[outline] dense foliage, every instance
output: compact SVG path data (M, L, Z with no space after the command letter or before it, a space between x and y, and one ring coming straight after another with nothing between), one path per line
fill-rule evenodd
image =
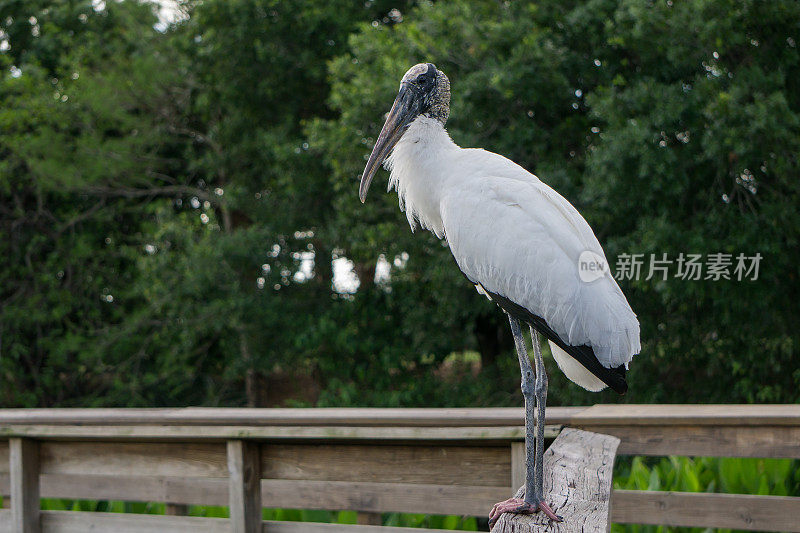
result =
M377 183L364 207L357 200L357 180L404 70L418 61L432 61L451 77L453 100L449 130L456 143L496 150L530 169L574 203L594 228L610 259L627 254L668 254L762 254L758 280L688 280L669 275L620 282L642 324L643 351L631 367L629 402L794 402L799 400L800 198L800 3L704 0L682 2L617 0L513 2L459 0L439 3L212 0L181 3L182 16L170 25L158 20L155 6L136 2L14 0L0 3L0 399L0 406L109 405L518 405L518 373L504 315L466 283L442 244L428 233L411 234L394 194L382 194ZM566 382L550 361L551 404L619 401L611 392L593 396ZM332 260L352 260L359 288L335 287Z

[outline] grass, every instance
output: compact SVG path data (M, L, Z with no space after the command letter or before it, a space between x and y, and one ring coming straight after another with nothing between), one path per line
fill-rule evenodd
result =
M166 511L165 503L81 500L54 498L42 498L42 510L59 510L93 512L129 513L163 515ZM452 515L444 516L404 513L382 513L382 525L416 528L427 528L468 531L478 531L478 518ZM264 520L350 524L357 524L357 513L353 511L333 511L282 509L263 509L262 515ZM227 506L206 506L194 505L188 507L188 516L215 518L227 518L229 515Z
M637 457L619 457L615 466L614 488L637 490L699 492L786 496L800 496L800 461L785 459L720 458L672 456L668 457ZM614 524L610 530L614 533L698 533L712 530L700 528L673 528L661 526L620 525ZM728 529L716 529L721 533L736 531Z
M620 458L615 466L615 474L614 487L620 489L703 492L788 496L800 496L800 475L798 461L787 459L771 459L684 457L671 456L662 458L628 457Z
M621 489L692 492L710 492L786 496L800 496L800 461L783 459L717 458L669 457L619 457L615 466L614 487ZM78 500L47 498L42 500L42 508L48 510L62 510L154 514L165 514L165 503ZM475 531L485 527L485 519L456 516L437 516L403 513L383 513L382 518L383 525L391 526L420 527L450 530ZM280 520L355 524L358 516L354 511L326 511L279 509L263 509L264 520ZM698 528L673 528L661 526L615 525L611 526L614 533L698 533L710 530ZM223 506L189 506L190 516L219 517L228 517L228 508ZM716 530L724 533L732 530Z

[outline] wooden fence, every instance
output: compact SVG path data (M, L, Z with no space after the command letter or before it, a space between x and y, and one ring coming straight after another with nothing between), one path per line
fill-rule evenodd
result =
M289 533L411 533L406 528L378 527L380 513L399 512L484 516L494 502L508 498L524 481L523 410L514 408L458 409L112 409L0 410L0 490L6 509L0 509L0 532L181 531L196 533L215 531ZM548 408L547 435L553 438L564 425L620 437L619 454L800 458L800 406L672 405L598 405L591 407ZM612 522L800 532L800 498L769 496L615 490L611 497ZM39 497L158 502L167 502L168 516L39 510ZM360 526L261 521L261 507L359 511ZM184 517L187 505L229 505L230 519Z

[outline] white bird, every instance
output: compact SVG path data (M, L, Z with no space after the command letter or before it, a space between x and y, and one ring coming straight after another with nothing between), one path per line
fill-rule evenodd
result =
M448 78L431 63L415 65L403 76L398 93L361 177L360 198L364 203L370 183L381 162L390 170L389 190L397 189L401 211L405 211L413 232L419 226L446 240L459 268L474 285L508 314L522 373L522 389L526 406L526 488L524 500L512 499L496 504L489 515L492 523L504 512L528 513L540 510L554 520L561 520L543 500L542 460L547 378L539 347L538 332L547 338L556 363L569 379L590 391L598 391L608 386L622 395L627 389L625 372L632 357L640 351L639 323L621 290L608 270L605 255L590 226L569 202L534 175L503 156L480 149L463 149L454 143L444 127L449 115L450 88ZM531 368L519 322L528 322L532 336L536 372Z

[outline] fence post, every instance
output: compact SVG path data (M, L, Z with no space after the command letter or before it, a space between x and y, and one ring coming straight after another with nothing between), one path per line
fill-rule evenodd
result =
M620 440L616 437L567 428L566 427L544 453L544 498L551 506L555 513L564 516L564 522L557 527L558 531L609 531L609 504L612 486L613 463ZM503 513L492 529L492 533L532 533L552 530L549 518L542 513L528 515ZM517 491L514 498L525 497L525 486ZM517 456L523 456L522 452L517 452Z
M229 476L229 503L231 526L232 533L260 533L262 529L260 448L257 443L241 440L228 440L227 445L227 457Z
M40 533L40 500L39 477L39 446L37 442L29 439L17 438L10 438L9 443L10 491L12 514L12 533Z
M514 494L521 487L525 485L526 479L526 456L525 442L511 442L511 494Z
M172 516L186 516L188 513L188 505L171 503L166 503L165 508L165 515Z
M382 525L382 514L374 512L357 512L357 525Z

